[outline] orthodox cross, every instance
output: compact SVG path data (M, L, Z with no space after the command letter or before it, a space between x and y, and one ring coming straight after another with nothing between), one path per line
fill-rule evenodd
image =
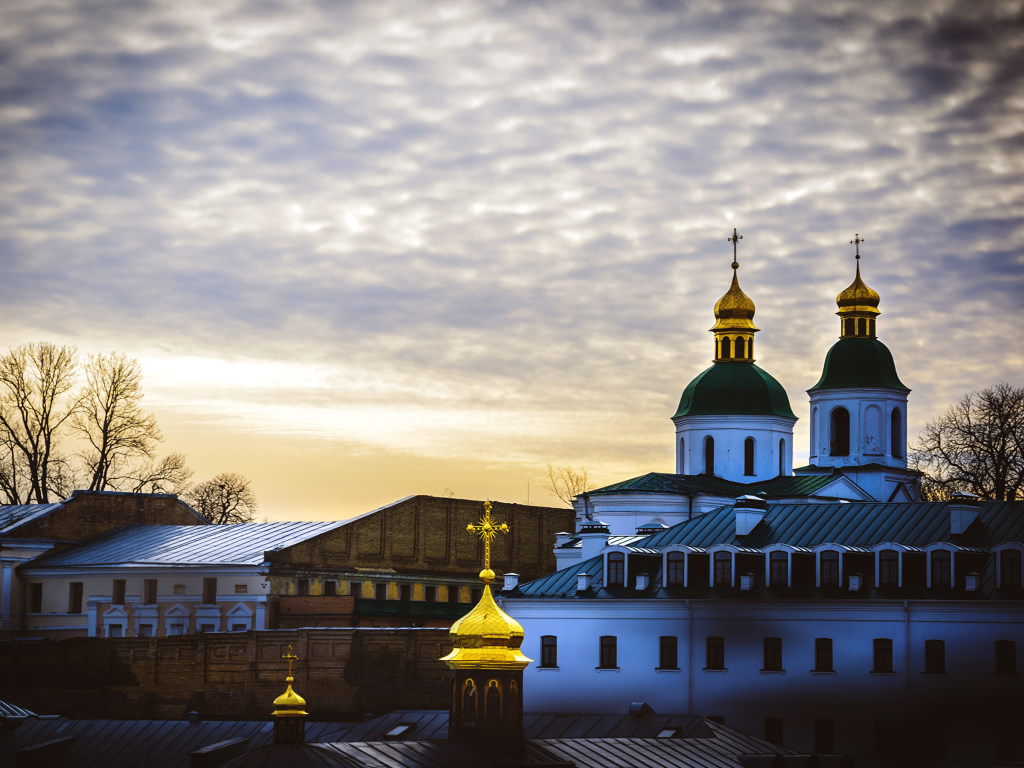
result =
M496 536L498 532L508 533L509 529L508 523L495 524L491 518L492 503L489 501L485 501L484 506L484 513L479 523L476 525L471 524L467 525L467 531L478 535L484 542L485 551L484 558L484 570L490 570L490 552L491 542Z
M734 231L732 236L726 239L733 243L734 251L734 257L732 265L731 265L734 270L738 268L737 251L737 244L739 239L743 239L743 235L738 235L737 229L734 226Z
M858 260L860 259L859 248L859 243L865 242L865 238L861 238L857 233L854 239L850 241L851 244L855 244L856 252L856 259Z
M293 653L292 645L289 643L288 649L288 653L282 656L282 658L287 660L289 665L288 674L288 679L290 682L293 678L292 669L293 660L294 661L298 660L298 656Z

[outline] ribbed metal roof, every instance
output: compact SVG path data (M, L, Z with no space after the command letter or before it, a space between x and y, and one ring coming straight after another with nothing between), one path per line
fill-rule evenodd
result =
M837 477L831 473L818 475L782 476L754 483L740 483L709 475L684 475L668 473L650 473L590 491L585 495L600 495L627 491L632 492L680 494L689 496L700 494L732 498L749 494L763 494L770 498L784 498L813 496L820 490L835 481Z
M33 520L43 517L62 506L63 502L56 503L12 505L0 505L0 535L6 535L11 533L19 527Z
M75 548L37 559L22 569L61 567L109 565L257 565L264 562L264 551L290 546L344 525L347 521L328 522L280 522L201 526L190 525L174 526L139 525L116 530Z

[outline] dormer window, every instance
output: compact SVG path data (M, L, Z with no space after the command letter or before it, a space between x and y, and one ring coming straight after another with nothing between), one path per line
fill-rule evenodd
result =
M772 551L769 556L769 587L789 587L789 557L788 553L781 551Z
M685 555L681 552L669 552L666 557L666 586L683 586L685 573Z
M930 586L934 588L949 588L953 586L952 577L952 554L949 550L943 549L938 549L930 552Z
M899 570L899 554L896 550L890 549L886 549L878 552L876 556L877 570L876 585L880 587L896 587L900 586Z
M1006 589L1019 589L1022 584L1022 554L1020 549L1008 548L998 552L998 565L999 587Z
M713 586L732 586L732 553L720 551L713 554Z
M625 555L621 552L609 552L606 557L607 569L607 576L606 585L610 587L615 586L624 586L625 582Z
M820 551L819 558L819 583L821 587L840 587L840 556L839 552L832 550Z

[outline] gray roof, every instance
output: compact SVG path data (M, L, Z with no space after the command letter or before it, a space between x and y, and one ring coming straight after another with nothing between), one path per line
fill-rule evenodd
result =
M11 505L0 505L0 535L8 535L27 523L47 515L64 505L64 501L55 503Z
M328 522L280 522L198 526L194 525L169 526L141 525L116 530L73 548L37 559L22 569L111 565L258 565L264 562L264 552L293 545L344 525L346 521Z

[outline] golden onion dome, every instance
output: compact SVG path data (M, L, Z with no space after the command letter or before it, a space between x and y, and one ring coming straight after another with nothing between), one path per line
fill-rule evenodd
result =
M851 284L837 296L837 304L841 314L845 312L862 312L870 314L881 314L877 308L880 301L880 295L864 283L860 275L858 258L855 279Z
M733 262L734 271L731 286L724 296L716 303L714 311L716 319L716 323L712 330L737 329L758 330L753 322L755 311L755 304L741 289L738 281L737 262Z
M479 575L485 585L481 598L472 610L453 624L449 634L454 649L441 659L452 669L507 669L516 670L525 668L532 660L524 655L520 649L525 636L522 626L499 607L493 599L490 584L495 578L495 573L486 567Z
M305 716L309 713L303 710L306 704L305 699L296 693L292 687L293 678L290 676L286 679L288 684L285 692L276 698L273 703L274 707L273 716L278 717L290 717Z

